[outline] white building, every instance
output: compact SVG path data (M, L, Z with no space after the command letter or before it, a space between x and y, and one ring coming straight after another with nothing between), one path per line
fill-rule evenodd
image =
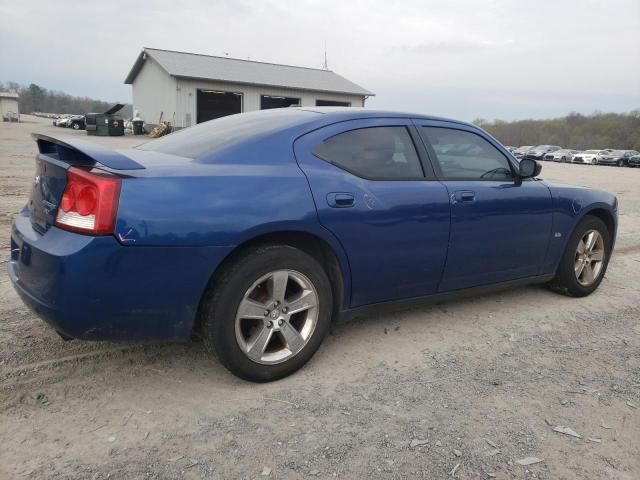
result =
M18 102L19 96L17 93L9 92L0 92L0 122L3 118L8 117L8 113L12 113L18 116L19 112Z
M291 105L312 106L364 106L366 98L374 94L329 70L299 67L172 51L144 48L136 60L124 83L131 84L133 92L133 107L147 123L171 122L175 127L185 127L208 120L235 113L269 108L286 107Z

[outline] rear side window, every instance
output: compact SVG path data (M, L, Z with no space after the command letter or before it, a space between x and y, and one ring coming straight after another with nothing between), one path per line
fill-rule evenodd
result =
M491 180L512 179L513 175L509 161L496 147L480 136L470 132L448 128L434 127L422 127L424 133L434 149L443 178L447 180Z
M422 169L415 147L406 127L372 127L348 131L326 139L314 148L313 154L322 159L361 177L380 180L389 179L418 179L425 178Z
M252 137L294 124L306 118L318 115L317 113L293 108L291 109L282 109L268 110L232 115L208 121L195 126L183 129L161 138L144 144L136 148L191 158L199 158L231 145Z

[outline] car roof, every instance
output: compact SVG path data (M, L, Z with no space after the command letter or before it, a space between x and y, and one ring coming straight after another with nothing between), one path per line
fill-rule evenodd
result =
M376 118L416 118L425 120L449 122L468 126L477 127L469 123L453 119L416 113L388 110L382 110L359 107L287 107L327 115L326 120L336 121L353 119Z

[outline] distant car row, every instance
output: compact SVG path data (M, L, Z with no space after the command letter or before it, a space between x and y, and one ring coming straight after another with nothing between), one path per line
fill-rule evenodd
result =
M519 160L526 158L542 161L550 161L566 163L576 163L596 165L609 165L621 167L628 166L633 167L640 166L640 153L634 150L594 149L582 151L570 149L565 149L561 147L553 145L541 145L537 146L505 147Z

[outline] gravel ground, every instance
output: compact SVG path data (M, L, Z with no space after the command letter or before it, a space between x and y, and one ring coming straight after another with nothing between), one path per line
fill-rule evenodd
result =
M599 187L617 194L620 201L620 234L606 279L596 293L585 299L564 298L541 287L529 287L418 309L410 309L337 324L319 352L303 370L286 379L266 385L249 384L235 378L207 356L202 345L64 342L22 305L5 274L0 280L0 478L160 478L262 478L285 479L310 478L447 478L636 479L640 477L640 228L640 169L544 163L542 176L550 180ZM39 118L24 116L25 124L0 124L0 239L0 263L7 266L11 217L25 203L32 176L35 144L28 135L33 131L84 136L84 132L62 130ZM94 138L101 143L119 148L140 143L139 138ZM541 461L525 466L517 462L532 456ZM553 430L558 427L569 427L578 437Z

